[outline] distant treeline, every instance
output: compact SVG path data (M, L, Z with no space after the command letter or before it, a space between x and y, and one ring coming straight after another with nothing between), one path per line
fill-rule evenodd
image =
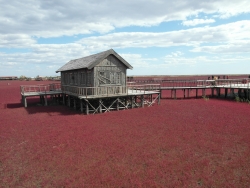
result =
M0 80L17 80L19 78L16 76L7 76L3 77L0 77Z

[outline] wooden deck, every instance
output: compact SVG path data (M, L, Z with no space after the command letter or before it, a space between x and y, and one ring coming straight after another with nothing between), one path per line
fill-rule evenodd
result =
M40 100L44 100L45 104L46 107L47 105L47 97L49 96L53 96L62 94L61 87L62 86L58 83L51 83L53 84L43 85L45 84L39 85L21 85L20 88L22 102L26 108L27 106L27 97L32 97L39 96L40 98Z
M22 101L25 107L27 107L27 97L40 96L40 99L44 101L47 106L47 96L53 96L60 95L64 103L75 108L80 104L80 108L82 112L85 111L87 115L92 110L93 113L99 112L100 113L108 111L112 109L128 108L139 107L144 107L144 103L150 106L157 101L160 103L160 99L162 95L162 91L167 90L171 90L171 98L176 98L176 90L183 90L183 97L186 98L190 97L190 92L195 89L196 93L196 97L198 97L198 90L202 90L202 96L206 96L206 90L211 89L212 96L216 95L220 97L221 89L225 89L225 98L227 95L229 89L232 93L234 89L242 90L247 94L247 98L250 98L250 79L226 79L222 80L192 80L156 81L157 82L143 83L129 82L129 86L113 86L91 87L79 87L67 85L61 86L59 83L46 85L34 85L22 86L20 87L21 91ZM106 103L110 100L110 104ZM116 107L112 106L116 103Z
M228 90L231 90L231 92L235 89L240 90L244 90L248 93L250 93L250 80L249 78L243 79L230 79L208 80L155 80L157 81L149 80L150 81L145 80L141 80L138 82L134 81L129 83L133 84L131 85L143 84L147 83L148 84L156 84L160 85L158 89L161 93L161 97L162 95L162 91L166 90L170 90L171 92L171 98L177 99L176 98L176 91L178 90L182 90L183 92L183 97L185 98L190 96L190 92L191 90L195 90L196 96L197 99L198 95L198 90L202 90L202 97L206 96L206 90L211 89L212 96L216 95L220 97L221 89L225 89L225 97L227 96Z

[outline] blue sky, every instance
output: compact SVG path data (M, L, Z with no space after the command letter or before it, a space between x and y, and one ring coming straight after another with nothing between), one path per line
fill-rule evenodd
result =
M170 2L165 0L128 0L124 1L110 0L106 1L88 0L74 0L68 1L56 0L52 1L46 0L31 0L13 1L0 0L0 76L19 76L24 75L29 77L44 76L55 76L60 74L54 72L70 60L101 52L112 48L133 66L133 70L128 71L128 75L159 75L226 74L250 74L250 3L246 0L231 1L225 0L212 0L207 2L198 0L178 0Z

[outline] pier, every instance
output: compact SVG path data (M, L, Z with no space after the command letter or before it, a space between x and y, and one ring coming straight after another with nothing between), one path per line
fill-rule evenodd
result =
M109 112L113 110L117 110L135 108L148 106L149 107L155 103L160 104L160 100L162 99L162 91L170 91L171 99L177 99L177 91L183 91L183 98L190 98L190 91L195 91L195 98L208 96L215 97L221 97L223 92L224 97L233 96L236 92L241 97L250 100L250 79L222 79L218 80L166 80L148 81L146 80L138 82L128 82L126 86L113 86L91 87L82 87L66 85L62 86L60 83L56 83L45 85L25 85L20 86L22 102L25 107L27 107L27 102L26 98L29 97L40 96L40 102L46 106L48 105L47 98L49 97L53 99L59 100L65 105L79 110L83 113L88 114L102 113ZM207 90L210 90L210 94L207 96ZM201 96L197 95L201 89Z

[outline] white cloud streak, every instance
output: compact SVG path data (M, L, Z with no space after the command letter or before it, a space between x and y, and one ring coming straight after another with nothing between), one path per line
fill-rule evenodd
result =
M55 0L56 1L40 0L35 1L29 0L24 0L20 1L14 0L10 1L0 0L0 21L1 25L0 32L2 34L27 34L31 36L42 37L56 37L65 35L70 36L81 34L85 34L94 32L103 33L109 32L118 27L139 26L147 27L170 21L183 20L187 20L188 17L201 13L208 14L217 14L222 18L228 18L228 17L250 12L250 3L246 0L231 1L223 0L218 1L214 0L209 1L191 0L187 1L179 0L174 1L156 0L150 0L146 2L142 0L133 1L133 0L122 1L112 0L107 1L87 0L73 0L69 1ZM205 22L211 23L211 20L205 20Z
M120 48L130 48L137 47L141 48L152 47L163 47L184 46L188 46L193 47L193 52L200 52L223 53L224 49L227 54L230 50L234 53L248 52L246 49L249 49L250 38L249 34L250 28L250 20L246 20L213 27L202 27L176 31L158 33L148 32L130 32L114 33L100 36L96 37L89 37L78 41L79 44L81 44L87 48L99 49ZM218 46L209 46L210 43L216 44Z
M213 23L216 21L213 19L194 19L192 20L186 20L182 22L182 25L187 26L194 26L204 24L208 24Z

